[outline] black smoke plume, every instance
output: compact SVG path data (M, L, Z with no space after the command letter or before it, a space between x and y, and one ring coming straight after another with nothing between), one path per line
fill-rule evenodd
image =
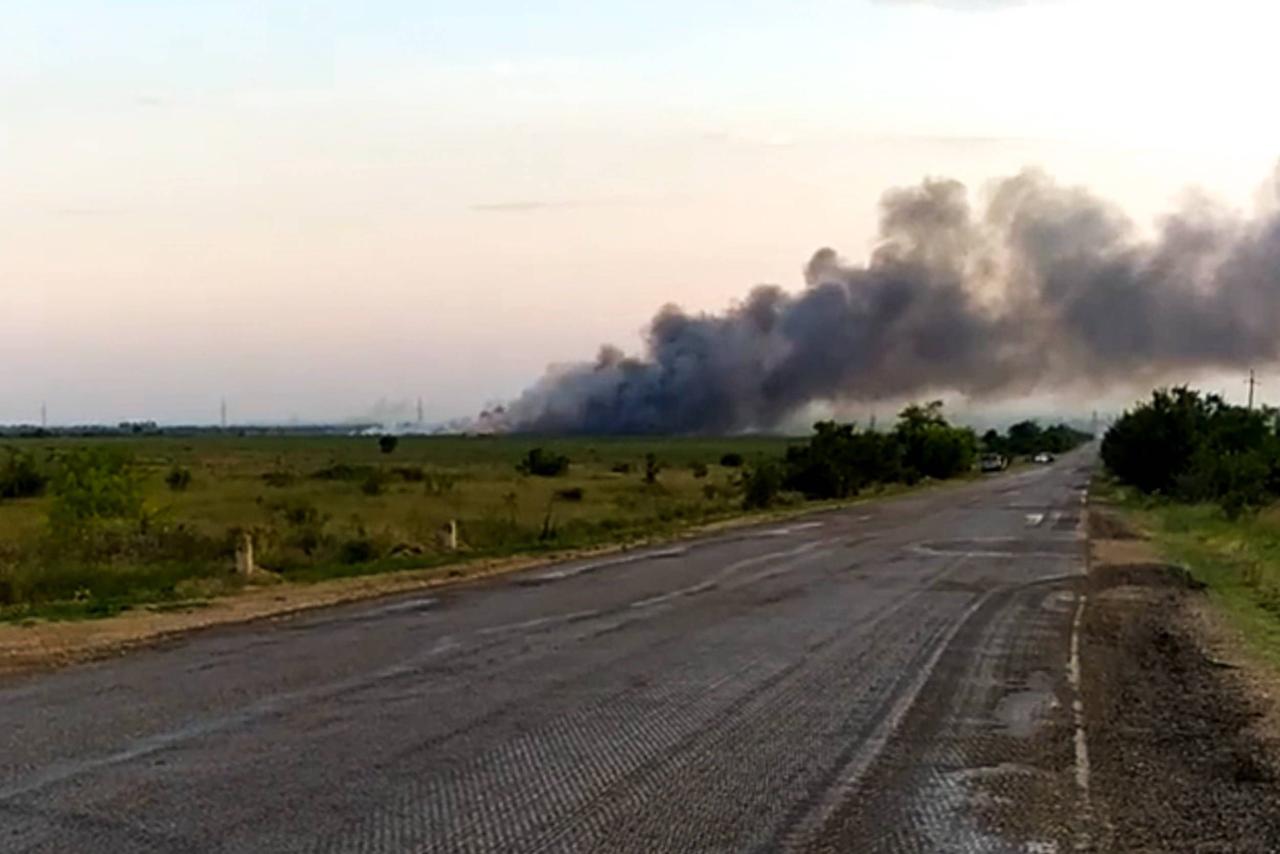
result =
M722 314L689 314L668 304L650 322L644 356L632 358L607 345L593 362L554 367L500 414L503 428L522 431L598 433L714 433L773 427L808 403L871 400L949 391L977 398L1011 397L1037 389L1088 389L1216 368L1240 368L1280 357L1280 218L1274 209L1245 219L1198 200L1160 222L1155 237L1144 237L1126 215L1083 189L1060 186L1040 172L1028 171L994 184L983 210L972 209L964 185L952 180L926 180L919 186L889 191L882 199L879 242L865 263L847 262L831 249L818 250L804 268L806 287L797 293L762 285Z

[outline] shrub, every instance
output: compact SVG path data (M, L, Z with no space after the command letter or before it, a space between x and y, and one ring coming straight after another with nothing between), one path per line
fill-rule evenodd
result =
M784 486L811 499L831 499L852 497L869 484L893 482L902 478L901 449L895 435L857 430L853 425L827 421L814 424L814 434L806 444L788 448L785 460Z
M584 489L581 487L573 487L556 491L554 495L558 499L570 502L579 502L583 500L584 496Z
M397 449L399 442L399 437L391 435L385 435L378 438L378 443L380 451L384 454L391 454Z
M131 458L113 449L97 447L73 451L62 458L52 484L53 501L49 513L49 521L56 532L74 533L104 521L137 521L142 518L143 502L139 479L136 475Z
M178 492L184 491L190 487L193 478L190 469L175 465L170 469L165 478L165 482L171 491Z
M0 499L17 499L37 497L44 493L49 480L37 465L33 455L9 448L7 460L0 468Z
M632 473L632 464L623 462L615 464L610 468L613 473L626 475Z
M742 454L735 452L728 452L723 455L720 460L720 466L728 468L739 468L745 463Z
M392 469L392 474L407 483L413 483L422 482L426 479L427 475L422 466L399 466Z
M311 478L324 481L362 481L378 470L373 466L365 465L353 465L346 463L335 463L318 470L311 474Z
M367 533L361 532L343 542L340 549L339 556L342 563L352 565L367 563L374 561L380 556L378 545Z
M370 472L361 485L361 492L368 496L377 496L382 494L389 479L387 474L379 470L375 470Z
M547 477L561 476L567 473L570 465L570 459L566 456L547 451L539 447L531 449L516 467L521 474L534 476Z
M425 474L424 479L426 493L432 495L444 495L452 492L460 479L459 475L445 472L434 472Z
M296 480L296 476L291 472L283 470L273 470L263 474L262 479L267 486L275 488L284 488L293 484Z
M708 465L698 460L691 465L691 471L694 477L699 479L707 477L709 473Z
M776 501L782 488L783 480L782 470L775 462L765 461L744 472L742 477L743 495L743 507L748 510L768 508Z
M655 454L651 452L645 454L645 464L644 479L645 483L651 485L656 483L661 466Z

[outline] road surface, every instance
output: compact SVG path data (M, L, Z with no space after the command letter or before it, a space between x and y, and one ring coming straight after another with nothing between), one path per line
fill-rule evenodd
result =
M0 684L0 850L11 852L858 851L1055 851L1088 842L1087 740L1072 728L1071 638L1085 551L1079 524L1090 456L1084 451L1050 466L608 559L568 563L476 585L204 633L115 659Z

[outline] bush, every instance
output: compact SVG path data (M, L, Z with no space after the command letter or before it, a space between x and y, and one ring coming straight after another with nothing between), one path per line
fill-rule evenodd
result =
M348 565L354 565L372 562L380 557L380 551L376 542L368 535L362 532L342 543L339 554L341 562Z
M574 487L556 491L554 494L556 499L572 502L582 502L585 493L583 487Z
M554 477L566 474L569 470L570 459L566 456L547 451L539 447L530 450L516 467L520 473L529 476Z
M742 476L743 496L743 507L748 510L769 508L776 501L782 489L783 477L781 468L773 461L765 461L744 472Z
M52 482L53 502L49 512L49 520L56 533L75 533L107 521L138 521L142 519L143 502L140 482L130 457L113 449L97 447L74 451L61 458L57 473Z
M165 482L171 491L178 492L182 492L188 489L192 482L192 474L190 469L174 465L165 477Z
M425 473L424 480L426 493L432 495L442 495L450 493L454 490L460 478L457 474L442 472Z
M267 486L274 488L284 488L293 484L297 479L295 475L291 472L283 470L273 470L263 474L262 479Z
M353 465L345 463L333 463L330 465L316 471L310 476L314 479L325 481L363 481L378 470L374 466L364 465Z
M387 474L379 470L373 470L361 484L361 489L362 493L368 496L377 496L382 494L389 479Z
M651 485L656 484L661 466L655 454L651 452L645 454L645 464L644 479L645 483Z
M896 481L901 475L900 459L901 451L893 435L858 430L852 425L827 421L814 424L814 434L807 444L789 447L785 459L784 488L799 492L811 499L834 499L852 497L871 483Z
M417 483L425 481L427 475L422 466L399 466L391 470L392 474L407 483Z
M273 509L285 527L284 544L300 551L309 558L324 547L328 540L325 528L329 517L321 512L314 504L299 500L276 505Z
M379 437L378 443L380 451L384 454L391 454L397 449L399 442L398 436L386 435Z
M731 468L740 468L744 463L744 458L740 453L734 452L728 452L723 455L719 462L722 467Z
M49 480L37 465L31 454L22 452L15 449L9 449L7 459L4 465L0 467L0 499L18 499L38 497L44 494Z
M615 464L610 468L613 473L626 475L632 473L632 464L623 462Z
M691 466L691 471L694 477L699 479L707 477L709 473L709 471L707 464L700 462L694 462Z

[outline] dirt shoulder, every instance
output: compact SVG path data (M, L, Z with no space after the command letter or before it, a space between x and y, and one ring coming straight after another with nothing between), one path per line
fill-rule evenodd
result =
M1090 506L1090 571L1082 643L1084 695L1095 817L1101 828L1099 851L1272 852L1280 849L1280 729L1276 713L1276 673L1250 656L1209 604L1201 586L1183 569L1163 562L1149 541L1113 507Z

